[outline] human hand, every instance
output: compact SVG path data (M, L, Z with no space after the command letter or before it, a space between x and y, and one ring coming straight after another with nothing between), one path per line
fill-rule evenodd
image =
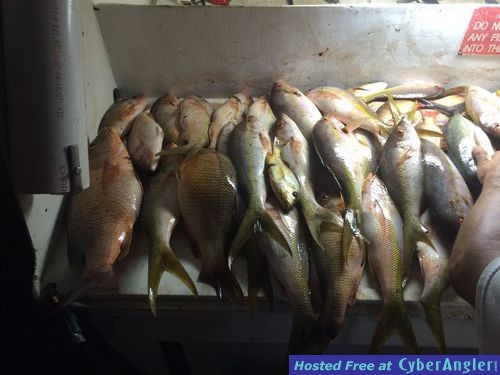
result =
M500 186L500 151L495 152L492 158L488 158L486 151L480 146L476 146L473 151L473 156L475 157L477 166L477 174L478 178L483 186L488 186L492 184L495 186Z

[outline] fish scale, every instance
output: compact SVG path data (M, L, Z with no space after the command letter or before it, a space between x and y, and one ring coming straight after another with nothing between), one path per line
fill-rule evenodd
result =
M424 190L424 181L421 143L417 133L409 121L404 116L389 137L383 149L380 161L380 172L390 194L397 206L403 219L404 245L404 264L403 273L405 286L411 275L411 269L417 242L422 241L433 247L426 234L427 230L420 222L420 213Z
M180 168L177 194L179 205L187 231L196 244L200 252L203 262L199 277L199 281L209 284L214 288L219 298L228 299L239 299L243 296L241 289L235 277L228 267L226 255L227 251L227 238L231 227L236 206L237 183L236 172L230 159L216 151L211 149L203 149L193 156L186 158Z
M125 257L129 250L133 226L139 214L143 192L142 186L135 173L127 151L120 138L119 132L112 127L105 127L99 133L96 139L91 143L89 152L90 162L90 187L82 192L71 195L69 199L67 220L68 228L68 254L70 268L79 275L69 301L77 299L80 295L92 292L104 292L117 289L113 266L116 261Z
M376 280L382 295L383 305L382 312L371 343L370 350L372 354L378 352L385 341L395 332L400 336L411 353L416 353L418 348L411 324L404 304L403 293L403 273L401 255L403 241L402 234L403 224L400 216L386 188L379 178L375 176L371 176L366 180L363 191L362 210L363 222L363 232L369 242L367 246L367 255L370 268Z

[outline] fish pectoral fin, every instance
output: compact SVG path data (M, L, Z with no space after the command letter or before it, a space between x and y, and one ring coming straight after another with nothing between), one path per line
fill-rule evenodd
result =
M400 167L401 165L412 157L413 150L409 148L407 150L406 148L404 152L401 156L397 162L397 166Z
M193 281L182 264L173 252L169 245L161 241L157 241L153 245L150 250L148 262L148 296L150 308L154 316L156 316L156 304L159 285L162 275L165 272L170 273L180 280L196 297L198 294L196 287Z
M399 302L389 302L384 304L370 347L369 354L377 354L384 343L393 333L397 333L404 343L410 354L418 354L418 347L410 319L404 304L403 299Z

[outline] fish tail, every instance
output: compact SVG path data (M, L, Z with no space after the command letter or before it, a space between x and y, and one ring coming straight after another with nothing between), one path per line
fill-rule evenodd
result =
M327 349L333 339L334 340L336 338L342 328L345 319L327 317L323 314L320 314L319 318L314 324L308 336L308 346L310 353L315 354L322 354Z
M248 285L248 305L252 318L254 318L257 307L257 296L259 291L262 290L267 298L271 309L273 308L273 290L267 267L267 264L259 248L247 246L247 263Z
M149 254L148 267L148 296L150 308L154 316L156 316L156 311L157 297L160 281L163 273L168 272L172 274L180 280L194 295L198 295L196 287L193 281L182 264L173 252L169 245L165 241L157 240L153 245Z
M354 236L356 238L361 250L364 254L364 245L365 239L362 235L360 229L360 211L357 209L347 208L345 212L343 228L342 251L345 264L347 264L349 254L349 250Z
M75 301L82 296L91 293L97 293L101 294L114 293L118 292L118 282L117 282L114 270L111 266L106 266L101 268L88 271L86 270L80 277L76 283L74 288L69 297L64 303L61 308L65 307L70 303Z
M402 299L400 302L389 302L384 304L370 347L370 354L377 354L386 340L395 333L397 333L404 343L410 354L418 354L418 348L412 325Z
M437 342L439 352L442 354L446 354L446 348L444 331L440 306L440 300L438 295L438 299L434 299L427 300L421 299L421 303L423 307L425 315L425 319L427 324L435 338Z
M292 245L289 236L285 235L277 225L268 211L263 208L259 214L259 219L261 226L262 230L266 231L271 237L282 245L290 254L292 257Z
M428 236L429 230L421 224L420 220L413 220L409 221L407 220L404 222L409 224L403 225L404 244L403 277L403 286L406 286L411 278L411 274L412 266L417 245L417 242L422 242L428 245L435 251L434 245L433 245Z
M254 232L255 225L258 223L258 215L255 209L254 210L251 205L247 209L239 226L236 234L232 242L228 255L228 260L229 268L231 268L235 258L246 243L250 238Z
M308 316L300 316L299 313L294 313L291 331L290 333L287 351L288 355L297 354L308 354L313 352L313 348L309 344L308 339L312 326L313 322L313 318Z
M318 204L313 200L307 200L306 202L302 203L302 207L304 216L309 230L315 242L324 250L324 246L321 241L320 236L321 225L325 222L334 224L339 227L339 231L343 228L342 218L331 211L323 207Z
M204 263L200 272L198 280L213 287L219 299L233 301L240 301L243 297L243 293L238 281L229 268L225 267L222 270L216 271L211 267L208 266Z

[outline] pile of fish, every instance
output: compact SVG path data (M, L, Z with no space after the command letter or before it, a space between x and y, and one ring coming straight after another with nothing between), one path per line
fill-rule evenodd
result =
M369 270L377 284L383 305L370 350L376 353L390 335L398 333L411 354L419 350L402 295L418 260L424 283L420 301L441 353L446 351L440 308L441 295L448 286L448 258L456 233L481 190L473 152L478 145L491 157L500 140L500 96L473 85L447 89L435 84L421 83L389 87L381 81L346 90L336 87L319 87L304 93L284 81L276 81L268 97L252 98L244 93L236 94L215 109L203 98L189 95L182 100L168 93L149 107L144 98L125 99L112 105L102 119L98 135L90 145L91 188L70 196L68 212L69 265L78 278L69 300L75 300L84 294L117 291L113 265L128 254L134 225L138 220L150 239L147 295L154 315L162 272L172 273L196 296L197 288L170 244L172 233L181 219L203 262L198 281L212 286L219 298L240 301L244 294L232 270L233 260L244 250L248 267L248 303L253 311L260 289L272 298L271 273L287 295L294 311L288 353L322 353L341 330L348 307L354 304L362 275Z

